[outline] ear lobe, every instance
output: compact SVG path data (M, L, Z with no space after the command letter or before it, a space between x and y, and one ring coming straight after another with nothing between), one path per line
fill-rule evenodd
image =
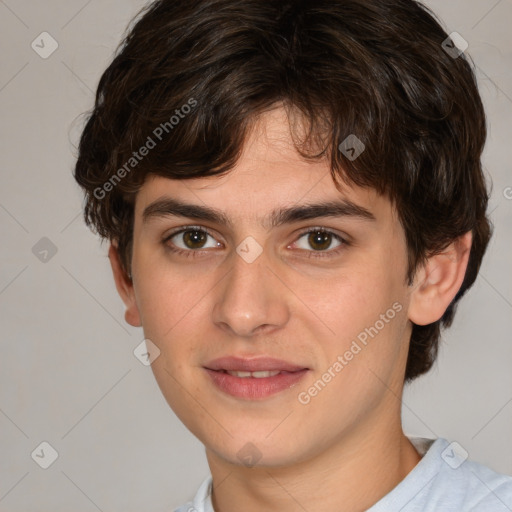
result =
M141 323L140 314L136 303L133 283L123 268L120 259L116 243L112 242L109 249L108 255L111 265L117 290L125 305L126 306L125 319L127 323L135 327L141 327Z
M456 240L441 253L432 256L422 268L417 271L411 294L408 312L408 317L415 325L427 325L435 322L441 318L459 290L463 282L469 258L472 241L472 232L468 232Z

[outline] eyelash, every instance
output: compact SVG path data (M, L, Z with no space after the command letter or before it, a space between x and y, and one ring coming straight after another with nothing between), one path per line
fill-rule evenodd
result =
M331 235L341 243L339 247L333 250L325 251L306 251L311 253L309 258L329 258L337 256L343 250L351 244L348 241L334 232L321 227L313 227L305 230L298 234L298 240L307 234L319 232ZM192 249L188 250L179 249L168 244L168 241L177 235L189 231L198 231L215 238L210 231L199 226L186 226L171 233L162 240L162 242L166 249L181 256L190 257L198 257L198 253L206 252L209 249L203 250L200 249L196 250Z

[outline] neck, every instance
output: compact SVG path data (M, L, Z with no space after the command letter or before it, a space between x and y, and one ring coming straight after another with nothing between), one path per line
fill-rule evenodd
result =
M229 463L207 449L207 456L214 483L212 500L215 512L258 512L262 510L270 512L294 512L298 510L340 510L340 503L344 512L364 512L399 484L416 465L421 458L403 432L398 418L397 424L376 430L375 425L361 425L332 444L324 451L297 464L277 467L256 467L250 468Z

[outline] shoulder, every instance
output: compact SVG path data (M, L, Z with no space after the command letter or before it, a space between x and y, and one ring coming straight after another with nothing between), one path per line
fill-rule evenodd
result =
M435 440L419 439L411 440L423 458L398 486L371 508L368 512L388 512L393 509L403 512L492 512L512 512L512 477L498 473L486 466L470 460L468 452L459 443L440 438Z
M473 512L512 512L512 477L507 475L501 474L494 471L488 467L474 461L466 460L455 470L450 467L439 475L440 478L445 478L453 483L459 490L459 492L462 510L467 510Z
M193 500L173 510L173 512L214 512L213 507L211 503L211 489L212 479L211 475L204 479L197 492Z
M470 460L469 455L465 449L457 442L449 442L444 439L439 439L431 446L429 462L435 470L435 475L429 488L429 499L433 504L437 503L444 510L448 510L447 503L451 504L449 510L473 512L512 512L512 477L498 473L483 464Z

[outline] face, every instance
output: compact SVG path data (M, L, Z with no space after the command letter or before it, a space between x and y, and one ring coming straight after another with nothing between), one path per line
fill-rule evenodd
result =
M398 425L401 393L411 326L407 314L411 290L406 284L407 252L403 230L389 201L368 189L334 185L327 162L305 162L294 149L284 111L280 108L264 115L248 138L236 167L226 176L180 181L154 176L145 183L136 198L132 268L134 298L127 315L133 325L143 325L144 334L161 352L151 365L159 386L168 403L187 428L205 444L208 454L239 465L248 458L269 466L298 464L342 442ZM326 203L344 203L336 214L316 216L276 215L285 210ZM209 208L223 215L229 224L218 218L195 218L189 209L187 216L174 215L176 202ZM223 370L269 371L273 373L229 374Z

